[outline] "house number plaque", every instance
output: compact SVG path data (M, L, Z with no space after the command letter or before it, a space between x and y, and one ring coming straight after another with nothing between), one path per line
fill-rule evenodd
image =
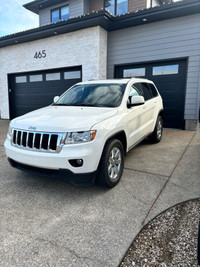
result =
M42 50L42 51L35 52L34 58L37 59L38 59L46 58L46 50Z

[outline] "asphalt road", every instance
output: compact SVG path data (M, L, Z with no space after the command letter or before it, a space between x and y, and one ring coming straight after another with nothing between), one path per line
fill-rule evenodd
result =
M76 187L64 181L36 176L19 171L10 167L4 152L3 143L7 133L8 122L0 119L0 266L29 266L45 266L89 266L93 267L104 266L118 266L133 240L145 223L162 211L171 206L185 200L200 197L199 160L200 137L199 133L168 129L164 131L164 135L161 143L153 145L145 141L128 153L125 163L125 168L121 182L114 188L109 190L96 186L85 188Z

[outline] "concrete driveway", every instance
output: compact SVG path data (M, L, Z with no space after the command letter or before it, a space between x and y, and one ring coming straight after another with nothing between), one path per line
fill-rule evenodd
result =
M96 266L118 266L131 243L142 227L152 218L169 207L185 200L200 197L200 133L176 130L165 129L161 144L152 145L145 141L129 152L126 157L125 168L121 182L115 188L108 190L95 186L88 188L77 188L64 181L39 177L19 171L10 167L5 156L3 145L8 125L8 121L0 120L0 257L0 266L40 266L44 267L49 266Z

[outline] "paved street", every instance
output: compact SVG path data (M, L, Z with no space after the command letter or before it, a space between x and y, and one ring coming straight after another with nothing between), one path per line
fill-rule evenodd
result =
M195 132L165 129L162 142L155 145L150 144L146 141L139 145L126 155L125 168L121 182L114 188L109 190L96 186L85 188L75 187L64 181L36 176L24 173L9 166L4 152L3 143L5 139L8 125L8 121L0 120L0 257L0 266L32 266L79 266L104 267L118 266L128 248L144 224L161 212L170 207L183 201L200 197L200 132Z

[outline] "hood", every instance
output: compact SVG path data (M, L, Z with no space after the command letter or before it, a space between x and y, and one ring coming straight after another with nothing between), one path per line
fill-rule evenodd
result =
M10 127L14 128L33 131L56 132L63 132L82 131L86 131L91 129L93 125L110 117L114 116L117 112L117 108L85 107L61 106L49 106L26 114L22 116L18 117L11 121Z

